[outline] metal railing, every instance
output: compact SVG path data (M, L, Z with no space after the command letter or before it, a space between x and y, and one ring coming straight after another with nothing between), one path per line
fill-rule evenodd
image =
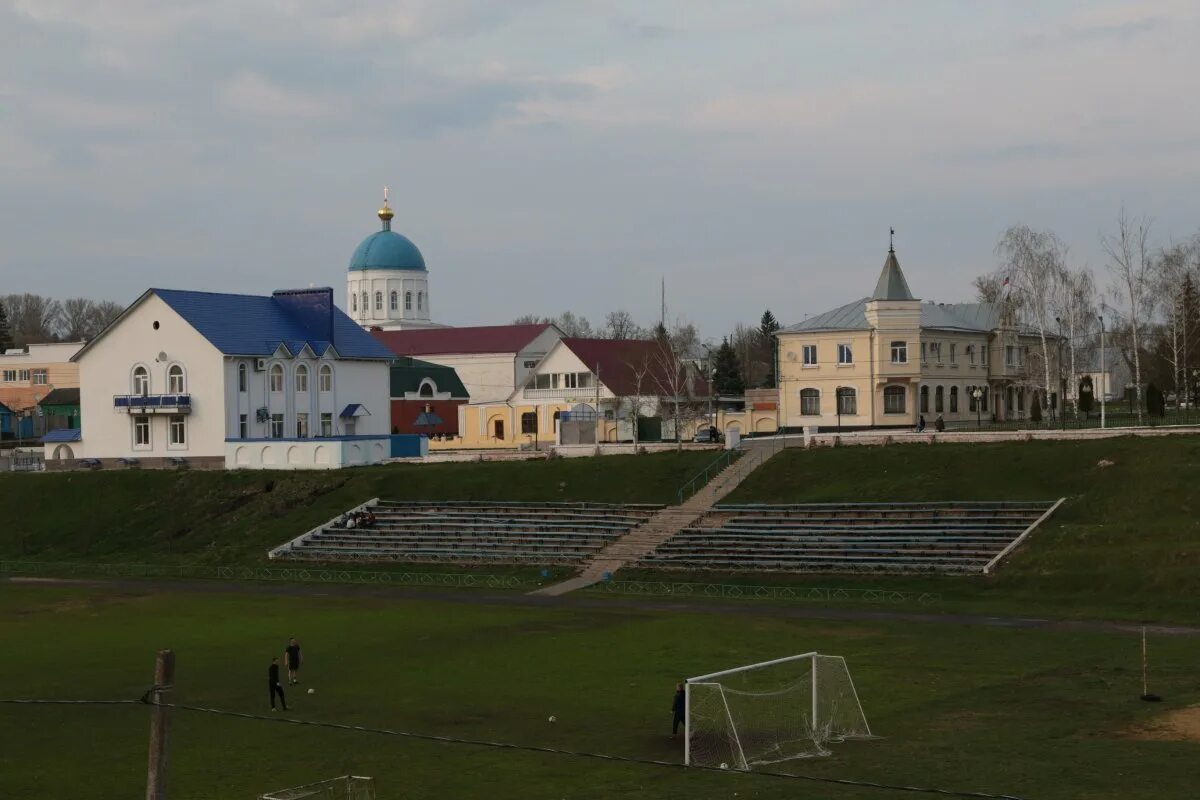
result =
M740 445L737 449L724 450L720 455L677 489L678 504L682 504L687 498L693 495L719 474L731 465L745 453Z
M613 594L670 597L815 602L833 603L842 602L853 602L877 604L892 604L911 603L927 605L941 601L941 595L937 593L871 588L842 588L727 584L687 582L621 580L608 580L587 587L585 591Z

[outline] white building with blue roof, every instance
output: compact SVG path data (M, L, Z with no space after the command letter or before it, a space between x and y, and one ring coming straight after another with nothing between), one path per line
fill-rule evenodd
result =
M331 288L312 288L256 296L150 288L73 358L80 368L82 433L71 449L59 449L60 458L99 460L103 466L130 465L159 466L171 464L259 469L322 469L379 462L390 456L390 365L394 355L335 306Z

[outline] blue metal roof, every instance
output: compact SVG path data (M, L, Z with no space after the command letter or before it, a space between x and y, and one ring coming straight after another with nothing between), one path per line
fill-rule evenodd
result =
M340 418L353 418L361 416L369 416L370 414L363 404L355 403L351 403L346 406L339 415Z
M421 253L414 243L404 236L389 230L381 230L367 237L354 251L349 266L349 271L374 269L391 270L427 270Z
M45 444L50 443L76 442L81 441L81 429L67 428L65 429L59 429L50 431L43 436L40 441Z
M269 357L282 345L294 356L307 345L319 356L332 346L340 358L392 360L393 354L334 305L330 288L278 291L269 296L245 295L162 289L150 289L224 354Z

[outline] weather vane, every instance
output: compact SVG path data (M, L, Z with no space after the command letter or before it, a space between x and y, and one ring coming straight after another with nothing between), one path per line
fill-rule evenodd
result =
M895 231L894 227L890 227L889 244L889 252L894 252L894 239Z

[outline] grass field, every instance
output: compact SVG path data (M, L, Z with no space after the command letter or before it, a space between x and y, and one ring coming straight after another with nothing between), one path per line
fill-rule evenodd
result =
M1157 706L1140 702L1137 638L1112 634L890 623L797 621L751 610L740 614L631 609L531 608L366 597L125 591L0 584L0 696L53 698L137 698L150 682L154 649L170 645L178 655L176 701L269 715L264 671L289 634L299 636L307 654L302 678L317 694L289 693L294 717L678 761L682 744L668 736L672 684L685 675L812 649L846 656L877 741L839 745L831 758L792 762L791 769L810 775L1005 793L1046 800L1185 797L1192 795L1200 743L1141 739L1133 734L1159 714L1200 700L1196 677L1200 639L1153 640L1154 689L1167 699ZM171 800L250 799L263 791L350 772L376 776L382 800L401 798L813 798L833 800L919 796L735 774L708 773L419 741L178 712L173 723L170 782ZM143 792L149 712L143 707L0 707L0 798L133 798Z

